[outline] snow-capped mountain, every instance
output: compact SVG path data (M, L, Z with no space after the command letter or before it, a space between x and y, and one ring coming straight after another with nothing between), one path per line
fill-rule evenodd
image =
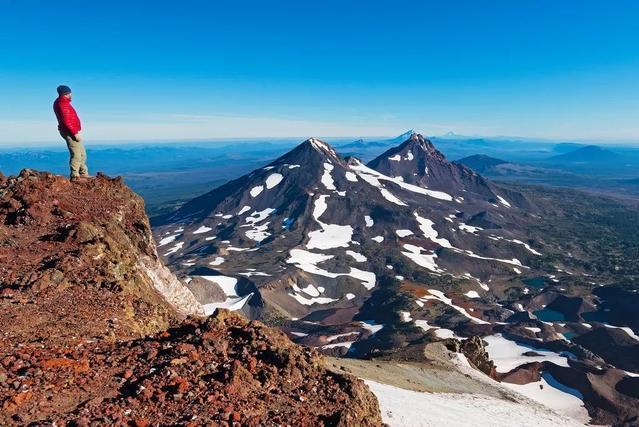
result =
M462 199L469 198L480 198L495 204L507 205L509 203L481 176L462 164L448 162L442 153L435 148L431 141L417 134L413 134L399 146L391 148L368 164L369 167L387 175L395 177L401 177L405 182L428 188L447 192Z
M355 158L343 158L327 143L311 138L271 163L195 199L171 215L155 219L155 235L160 254L210 313L222 306L279 326L295 341L334 354L356 356L419 354L424 343L474 335L483 336L491 362L483 364L481 370L494 378L515 384L511 386L540 402L567 402L577 414L581 400L566 398L566 393L551 385L560 383L580 391L590 408L613 407L617 413L632 414L633 399L612 389L616 383L632 381L622 370L604 366L604 352L587 350L604 342L619 350L620 343L607 339L610 325L580 323L579 313L592 309L593 299L559 285L559 274L566 283L574 283L575 273L562 269L562 261L573 257L571 249L540 231L549 226L543 216L552 205L537 206L516 190L490 182L463 165L450 162L422 135L411 135L404 142L366 165ZM542 319L555 309L569 314L576 324ZM572 333L592 338L581 346L565 338ZM619 366L629 371L638 371L637 365L624 359ZM634 341L629 328L614 332ZM597 378L587 373L597 368Z
M529 269L528 261L539 256L540 252L522 230L527 219L520 209L478 175L463 166L449 163L423 136L414 134L398 147L367 166L354 158L343 159L325 142L312 138L266 166L191 201L170 217L162 218L156 230L160 250L168 262L188 279L196 295L201 295L210 309L222 305L242 308L250 315L258 317L320 318L336 316L350 323L385 277L407 283L419 278L430 277L439 282L453 282L460 288L456 291L466 304L489 291L488 280L505 279ZM477 308L472 315L462 309L461 323L483 324L494 315ZM210 292L211 282L219 284L223 293ZM403 174L396 168L395 163L403 167ZM230 278L224 279L213 277L221 274ZM432 172L419 174L427 168Z

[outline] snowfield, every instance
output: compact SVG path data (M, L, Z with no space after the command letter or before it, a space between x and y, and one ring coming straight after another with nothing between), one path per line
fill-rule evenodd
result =
M290 257L286 262L294 265L298 268L309 273L331 278L336 278L342 276L349 276L361 281L363 286L367 289L372 289L376 283L376 275L372 272L365 271L352 267L348 273L332 273L315 265L333 258L335 255L330 255L312 252L301 249L292 249L290 252Z
M571 427L584 425L568 418L562 417L543 407L527 405L478 394L440 393L418 392L384 384L369 380L364 380L379 401L383 422L392 427L415 427L466 426L470 427L483 426L506 427L519 426L542 427Z
M558 411L581 421L587 422L589 418L586 410L583 406L582 396L578 391L563 385L557 381L549 373L544 373L540 381L523 385L500 383L504 386ZM561 355L551 351L538 349L533 347L520 344L505 338L500 334L489 336L483 338L488 343L486 350L496 366L498 372L505 373L523 364L538 361L548 361L560 366L568 367L567 355ZM524 356L523 353L532 351L540 356Z
M506 339L500 334L495 334L483 338L488 344L485 349L497 368L497 372L505 373L525 363L549 361L559 366L568 366L567 358L554 352L531 347ZM533 351L540 356L522 356L529 351Z
M544 373L540 381L523 385L504 383L502 385L513 390L558 412L585 423L589 422L590 418L584 404L582 395L576 390L564 386L558 382L549 373Z
M348 247L352 238L353 228L349 225L344 225L328 224L324 223L319 219L323 213L327 210L327 201L328 195L322 195L315 200L313 215L316 221L323 228L308 233L309 241L306 245L308 249L330 249L340 247Z

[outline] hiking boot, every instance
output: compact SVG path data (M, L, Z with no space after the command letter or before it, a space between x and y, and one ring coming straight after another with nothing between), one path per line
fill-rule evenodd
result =
M91 179L93 177L85 176L73 176L75 177L71 177L70 180L72 182L85 182Z

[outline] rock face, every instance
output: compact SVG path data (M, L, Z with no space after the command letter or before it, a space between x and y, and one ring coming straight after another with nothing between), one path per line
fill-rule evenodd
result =
M0 178L0 320L2 327L0 345L0 425L50 424L61 425L192 425L196 424L241 425L381 425L376 399L359 379L327 372L318 353L291 343L285 334L220 310L213 318L205 319L203 309L192 294L158 259L141 199L129 190L120 180L100 176L86 182L73 183L51 174L23 171L18 177Z
M172 323L187 315L203 315L202 307L189 291L158 260L142 200L118 180L112 180L102 176L83 184L73 184L64 178L25 170L20 176L5 179L0 186L0 221L2 233L0 244L2 303L1 319L5 336L22 342L45 339L88 338L122 339L136 337L166 329ZM13 321L19 314L21 322Z
M5 179L0 186L0 221L2 233L0 243L2 306L1 320L6 337L24 342L46 339L91 338L127 339L163 330L186 315L203 315L202 308L191 293L159 261L142 201L120 181L101 176L88 182L75 184L61 177L26 170L19 176Z
M485 374L494 378L496 374L495 364L491 361L481 337L477 336L472 336L467 339L461 341L460 350L466 357L476 368L485 373Z

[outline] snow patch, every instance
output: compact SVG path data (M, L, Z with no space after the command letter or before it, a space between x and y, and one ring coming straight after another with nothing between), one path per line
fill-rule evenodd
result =
M209 263L210 265L214 266L218 266L225 262L225 258L223 257L217 256L214 260Z
M261 185L253 187L250 191L250 194L253 198L258 196L263 191L264 187L264 186Z
M231 311L236 311L242 309L244 306L253 295L253 292L244 297L236 298L230 298L223 302L208 303L203 305L205 315L209 316L213 314L217 308L223 308L227 309Z
M371 336L372 335L378 332L382 329L383 329L384 325L380 325L376 324L374 320L369 320L367 321L363 321L360 323L362 328L363 328L371 332Z
M346 254L350 256L357 262L366 262L367 260L367 258L363 255L359 253L355 252L351 250L347 250L346 253Z
M335 167L331 164L325 161L324 166L324 172L321 178L321 181L324 186L329 190L336 190L336 188L334 184L334 181L332 177L331 172L334 168Z
M266 186L267 189L271 189L278 185L283 179L282 175L278 173L274 173L270 175L269 175L266 180L265 182Z
M213 229L210 227L204 226L200 226L197 230L193 231L193 234L202 234L210 231Z
M251 207L247 205L243 207L237 214L237 215L241 215L249 211L251 208Z
M164 238L160 240L159 244L158 242L158 247L164 246L176 240L177 237L181 235L178 233Z
M380 180L392 182L405 190L432 197L441 200L451 201L454 199L449 194L439 191L435 191L407 183L403 182L403 180L396 178L392 178L370 168L360 163L355 165L351 165L350 168L358 173L358 175L368 183L379 188L385 198L389 195L396 199L393 195L381 185ZM402 201L400 205L405 205ZM387 194L385 195L384 189Z
M483 228L472 226L468 225L464 223L460 223L459 225L458 223L458 228L463 231L468 232L474 234L476 234L477 231L483 230Z
M357 176L355 173L348 171L344 173L346 174L345 175L346 179L351 182L358 182Z
M366 227L371 228L374 224L373 218L367 215L365 217L365 221Z
M233 311L241 309L253 295L253 292L245 296L238 296L236 288L237 282L236 278L225 276L198 276L219 286L224 293L226 297L225 301L206 304L203 305L204 309L206 315L212 315L217 308L225 308Z
M434 222L429 219L421 217L416 211L414 215L419 225L420 230L421 230L425 237L445 248L452 248L452 246L448 240L443 238L438 238L438 232L434 228Z
M505 199L501 196L497 195L497 197L500 203L505 206L509 208L511 207L511 204Z
M184 247L184 242L179 242L167 251L164 255L167 256L175 253L182 249L183 245Z
M402 251L401 253L406 256L418 265L436 273L441 273L445 270L440 269L437 265L435 261L437 256L432 250L430 253L422 254L422 251L426 251L424 248L409 244L404 244L403 246L406 251Z
M294 265L298 268L309 273L331 278L336 278L342 276L349 276L361 281L363 286L367 289L372 289L376 283L376 275L372 272L365 271L352 267L348 273L333 273L319 267L316 265L330 259L334 258L334 255L330 255L312 252L301 249L293 249L289 251L290 256L286 262Z
M320 230L313 231L308 233L309 240L306 246L309 249L322 249L322 250L340 247L348 247L352 238L353 228L349 225L326 224L319 219L326 210L327 206L326 199L330 196L322 195L315 200L313 214L316 221L321 226Z
M293 284L292 287L294 291L293 293L288 292L288 295L292 297L302 305L310 306L314 304L328 304L334 302L339 300L331 298L325 297L319 297L320 293L313 285L309 285L303 289L299 288L296 284ZM307 296L302 295L306 294Z

